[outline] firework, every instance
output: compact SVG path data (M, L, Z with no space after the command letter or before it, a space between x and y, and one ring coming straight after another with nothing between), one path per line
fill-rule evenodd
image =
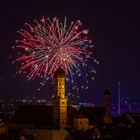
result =
M74 75L78 76L76 77L81 77L83 73L82 67L86 67L88 68L84 68L84 76L87 77L91 74L89 73L95 73L94 68L93 62L99 63L93 58L93 52L89 50L93 48L92 41L88 39L87 39L86 35L88 34L88 30L84 29L82 29L82 24L79 19L74 23L73 21L68 27L67 24L67 18L65 18L63 23L60 23L59 19L56 18L56 17L51 20L49 18L47 19L46 20L43 16L40 22L35 20L33 25L26 23L24 28L16 32L20 35L20 39L16 40L17 44L16 46L19 50L20 52L20 56L14 61L19 62L20 62L21 66L18 70L19 73L24 73L28 77L26 78L31 79L35 77L39 77L44 78L46 82L49 79L54 77L54 74L56 70L60 67L65 71L66 75L66 81L70 81L73 84L75 80L73 79L75 79ZM78 87L74 84L73 88L77 88ZM84 85L81 85L81 88L84 88ZM41 84L44 85L43 81ZM85 81L88 82L88 80Z

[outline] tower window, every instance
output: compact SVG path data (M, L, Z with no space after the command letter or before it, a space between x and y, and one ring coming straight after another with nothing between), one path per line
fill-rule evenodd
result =
M62 102L62 104L65 104L65 102Z
M64 120L62 121L63 125L66 121Z

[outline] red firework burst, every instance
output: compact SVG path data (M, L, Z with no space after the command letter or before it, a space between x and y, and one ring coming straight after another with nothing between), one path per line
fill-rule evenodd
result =
M37 76L42 77L53 77L56 70L60 67L64 70L66 74L71 73L76 70L79 69L78 66L79 63L83 63L85 64L86 62L84 58L90 58L90 54L87 49L88 48L93 46L92 44L91 46L91 41L84 36L88 33L88 30L82 29L81 25L82 25L80 21L74 22L76 23L71 22L70 26L68 27L66 21L67 23L67 19L65 18L63 23L60 23L58 19L54 17L51 21L48 17L48 20L43 17L40 22L39 22L35 20L35 25L31 25L27 23L26 24L27 28L22 29L17 32L21 35L20 36L21 39L17 40L17 48L23 49L24 52L22 56L19 57L15 60L21 62L21 66L19 70L18 69L19 73L21 73L25 72L27 75L28 79L30 79Z

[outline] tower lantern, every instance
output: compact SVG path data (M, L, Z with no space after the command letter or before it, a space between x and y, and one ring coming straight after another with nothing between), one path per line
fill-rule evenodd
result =
M65 95L65 72L62 68L58 68L56 72L55 73L54 77L55 83L55 92L53 102L53 119L54 127L56 128L63 129L61 128L66 128L67 124L67 99Z

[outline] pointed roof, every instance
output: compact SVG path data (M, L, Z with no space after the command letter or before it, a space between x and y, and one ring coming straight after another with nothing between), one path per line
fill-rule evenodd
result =
M24 105L20 106L11 120L11 123L16 124L24 124L28 125L43 126L52 126L53 120L52 121L53 115L52 117L53 113L53 106L51 105Z
M102 120L104 113L104 109L105 111L104 107L92 107L88 106L90 107L82 107L79 109L80 111L81 112L86 116L89 118L89 124L93 124L97 123L97 124L102 122L104 120Z

